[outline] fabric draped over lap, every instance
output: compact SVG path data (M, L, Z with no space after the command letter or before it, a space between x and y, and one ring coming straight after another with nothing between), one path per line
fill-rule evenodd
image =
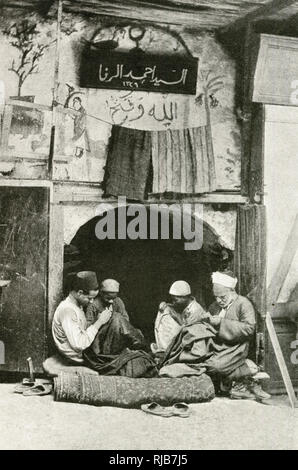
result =
M254 315L253 308L247 299L240 298L234 310L236 311L230 313L231 319L223 319L219 332L209 324L204 322L199 322L184 326L168 347L166 351L162 362L160 366L159 374L163 376L174 377L180 377L188 375L199 375L205 372L209 375L213 376L219 374L224 377L228 377L232 379L237 379L243 376L250 374L246 361L248 355L249 345L248 339L252 336L254 329ZM247 309L247 321L236 321L236 314L239 309L239 304L244 301Z
M127 408L137 408L146 403L156 402L164 406L170 406L177 402L194 403L198 403L208 401L214 398L214 387L210 378L204 374L200 376L177 378L133 378L114 376L98 376L79 374L69 374L62 372L59 376L54 378L54 400L101 406L115 406Z
M214 341L210 341L208 345L210 356L204 363L208 374L213 375L219 374L224 377L238 378L238 374L237 370L240 368L244 368L244 376L247 372L249 376L251 374L247 367L245 363L248 355L248 350L249 346L248 343L236 344L232 346L228 346L225 344L219 344ZM242 370L238 372L242 373Z
M125 196L129 199L138 200L143 200L145 196L146 187L151 159L151 137L150 132L139 130L131 129L119 126L113 126L109 143L108 150L104 181L105 193L114 196Z
M118 312L114 312L109 322L101 327L96 336L91 346L83 352L83 356L86 366L96 371L102 375L120 375L132 377L150 377L157 375L156 366L153 360L148 353L144 351L145 347L144 337L140 331L132 326L130 322Z
M153 186L152 193L161 193L170 192L188 194L210 192L216 190L215 164L212 143L206 126L177 130L155 131L151 132L152 144Z
M206 371L204 361L213 355L210 349L210 341L216 334L215 329L209 324L201 322L196 323L187 325L183 327L168 347L166 351L163 359L160 365L159 375L175 376L194 375L200 375Z

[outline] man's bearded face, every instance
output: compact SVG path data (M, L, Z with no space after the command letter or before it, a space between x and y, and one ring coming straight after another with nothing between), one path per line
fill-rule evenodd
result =
M171 297L172 303L174 307L180 310L182 310L188 305L189 301L189 296L179 296L171 295Z
M215 297L218 304L221 308L225 308L230 304L233 299L235 295L235 290L218 284L214 284L213 287L213 292Z
M114 300L118 295L118 292L102 291L101 292L101 297L103 301L107 304L112 304Z

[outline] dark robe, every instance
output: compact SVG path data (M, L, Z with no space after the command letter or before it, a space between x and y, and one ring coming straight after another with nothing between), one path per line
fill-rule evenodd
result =
M215 328L205 322L198 322L184 326L166 350L164 358L161 364L161 372L172 376L183 375L197 375L204 371L212 377L223 377L232 380L240 379L251 374L250 370L245 362L248 356L249 342L253 335L255 330L255 314L254 309L250 301L246 298L241 296L237 296L227 309L225 317L221 319L219 327ZM209 308L211 315L218 315L221 311L221 307L215 302ZM184 367L173 367L174 364L184 364Z
M87 326L89 326L94 323L97 319L98 314L102 312L104 310L110 305L108 304L107 304L102 300L100 296L99 296L95 298L93 302L89 304L86 313ZM125 319L129 321L129 317L125 307L124 303L120 297L116 297L113 302L113 312L117 312L121 314Z
M152 377L157 375L156 364L149 354L145 351L146 347L144 337L140 330L133 327L129 321L127 313L124 315L118 311L113 311L111 319L104 325L99 330L91 346L83 352L83 357L86 365L95 370L102 375L121 375L129 377ZM96 321L98 313L103 310L94 308L96 304L90 304L86 314L88 321L93 323Z
M217 375L232 379L238 379L252 374L245 362L247 358L249 349L249 343L252 338L255 331L255 311L250 301L245 297L238 295L226 310L225 317L221 319L220 325L217 330L217 335L209 346L209 351L213 353L210 358L204 363L210 375ZM222 309L215 301L209 308L210 315L219 315Z
M209 324L204 322L197 322L190 324L183 325L180 331L172 341L165 352L162 362L160 364L160 375L164 375L172 377L176 377L188 375L200 375L206 371L204 363L212 354L210 351L210 344L215 336L217 331Z

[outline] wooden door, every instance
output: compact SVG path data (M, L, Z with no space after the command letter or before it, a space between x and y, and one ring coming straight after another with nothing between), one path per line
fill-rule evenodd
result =
M41 365L47 354L47 281L48 259L48 229L49 197L47 188L35 187L0 187L0 277L11 279L9 286L2 289L2 301L0 307L0 340L4 343L5 351L5 364L0 365L0 371L18 371L22 372L27 370L26 360L30 355L37 371L41 371Z

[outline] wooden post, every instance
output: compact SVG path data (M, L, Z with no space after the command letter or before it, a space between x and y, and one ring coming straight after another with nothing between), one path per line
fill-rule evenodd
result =
M209 97L207 88L204 88L204 95L206 114L207 123L206 127L207 139L207 153L209 165L209 173L208 171L210 192L215 191L217 186L216 179L216 174L214 162L214 158L213 141L212 136L211 117L209 101Z
M266 210L264 206L257 204L238 206L237 219L235 257L235 271L239 280L238 287L240 294L247 296L252 302L256 310L257 330L255 345L255 350L254 359L257 360L261 368L264 369L264 320L266 312Z
M9 135L10 131L11 123L12 119L13 109L12 105L5 105L4 110L1 138L0 147L0 152L2 156L6 156L6 155L8 148Z
M59 0L58 6L57 17L57 37L55 57L54 82L53 92L52 121L51 138L49 158L48 167L49 179L53 179L53 166L55 150L55 139L56 117L56 107L58 102L59 82L59 66L60 54L61 32L61 28L63 9L63 0Z
M64 244L64 234L63 211L63 206L58 204L50 204L49 233L49 237L48 282L48 329L49 334L47 335L49 339L51 338L50 327L55 310L62 299L63 277L63 266ZM51 341L49 341L49 345L51 348Z

